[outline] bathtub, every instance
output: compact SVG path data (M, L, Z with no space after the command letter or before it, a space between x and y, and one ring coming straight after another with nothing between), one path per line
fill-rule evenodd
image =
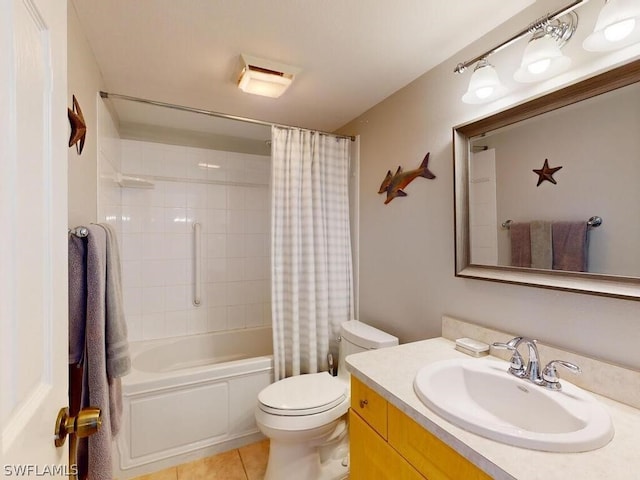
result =
M197 459L263 439L255 424L254 413L258 392L273 381L272 336L270 326L150 341L131 343L132 371L122 379L123 403L122 427L117 439L117 478L126 479Z

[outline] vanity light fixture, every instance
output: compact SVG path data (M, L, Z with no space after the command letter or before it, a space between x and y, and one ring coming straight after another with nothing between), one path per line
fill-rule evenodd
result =
M583 49L590 51L605 51L612 50L624 47L640 41L640 2L637 0L607 0L599 13L594 30L583 42Z
M507 92L507 88L500 82L498 75L494 67L484 58L479 61L476 66L470 80L468 89L462 98L463 102L469 104L479 104L488 102L501 97Z
M570 39L577 28L578 18L576 12L571 12L563 17L564 21L558 19L551 21L544 19L531 27L533 35L525 49L520 67L513 76L516 81L525 83L534 82L550 78L568 69L571 63L571 59L562 53L561 49Z
M505 41L472 59L458 64L454 70L455 73L462 73L472 65L477 64L469 84L469 89L462 99L466 103L483 103L493 100L506 93L506 89L502 91L501 95L485 95L488 90L480 90L478 92L487 96L483 99L474 98L469 92L478 91L473 84L476 73L489 66L497 79L495 69L488 64L487 57L502 50L513 43L528 35L532 36L525 50L520 68L513 77L519 82L531 82L546 79L558 74L569 67L571 60L563 54L560 50L572 36L577 27L578 17L574 10L589 0L575 0L564 7L540 18ZM482 62L487 62L485 66ZM476 92L476 97L480 96Z
M300 72L300 68L278 63L273 61L242 54L243 67L238 82L238 88L247 93L275 98L280 97L288 88L291 84L296 74Z

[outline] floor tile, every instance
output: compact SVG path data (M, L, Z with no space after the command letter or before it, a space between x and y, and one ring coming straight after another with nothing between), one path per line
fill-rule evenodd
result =
M177 470L176 466L171 468L167 469L157 472L137 477L133 480L177 480L178 476L177 475Z
M248 480L263 480L267 465L269 450L269 440L267 439L260 442L254 443L240 448L239 451L242 462L243 463Z
M178 480L247 480L238 450L233 450L182 465L177 466L178 476Z

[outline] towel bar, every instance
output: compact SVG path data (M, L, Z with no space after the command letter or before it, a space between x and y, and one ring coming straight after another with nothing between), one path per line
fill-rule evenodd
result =
M588 219L587 223L588 227L593 228L595 228L601 226L603 222L602 218L598 216L593 216ZM514 222L510 219L508 219L501 224L503 228L509 229L511 225Z
M87 228L83 226L79 226L72 229L68 229L68 234L72 234L78 237L87 237L89 232Z

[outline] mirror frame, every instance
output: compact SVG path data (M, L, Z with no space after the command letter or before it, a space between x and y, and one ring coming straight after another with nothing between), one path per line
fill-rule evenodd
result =
M596 96L640 81L640 59L608 71L476 121L458 126L453 128L455 249L455 276L546 288L626 299L640 300L640 277L631 277L580 272L570 272L554 270L529 269L516 267L477 265L470 262L469 211L469 177L470 139L477 136Z

